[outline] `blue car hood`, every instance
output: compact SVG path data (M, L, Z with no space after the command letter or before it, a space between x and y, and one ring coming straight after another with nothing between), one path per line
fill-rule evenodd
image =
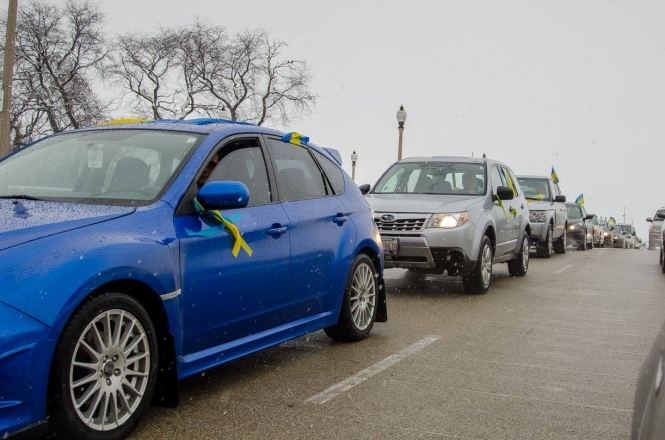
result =
M91 225L127 215L135 211L134 207L88 205L56 202L0 199L0 251L9 248L31 241Z

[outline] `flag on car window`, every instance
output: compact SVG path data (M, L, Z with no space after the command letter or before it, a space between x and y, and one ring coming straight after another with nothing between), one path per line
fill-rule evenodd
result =
M552 166L551 176L552 180L556 183L558 184L559 183L559 179L556 172L555 171L553 167Z
M612 217L610 217L608 221L608 222L612 224L616 224L616 220Z
M584 198L583 194L581 194L576 198L575 203L582 205L584 204Z
M295 145L306 144L309 142L309 137L308 137L296 132L292 132L283 136L281 139L282 142L290 143Z

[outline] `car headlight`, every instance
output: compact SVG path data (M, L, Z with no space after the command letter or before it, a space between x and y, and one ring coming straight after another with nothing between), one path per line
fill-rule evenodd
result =
M604 232L603 236L604 235L606 237L610 235L610 233L608 232Z
M545 222L546 220L546 212L548 211L530 211L529 216L529 221L532 222Z
M569 230L573 231L574 230L581 229L582 227L581 225L577 224L571 224L573 225L569 225Z
M427 225L428 228L440 228L449 229L457 227L463 225L468 219L468 212L463 212L459 213L434 214L430 219Z

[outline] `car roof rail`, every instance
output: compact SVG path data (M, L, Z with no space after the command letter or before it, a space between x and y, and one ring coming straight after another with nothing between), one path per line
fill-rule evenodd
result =
M230 124L249 125L254 126L257 125L249 122L232 120L227 119L213 118L196 118L194 119L159 119L149 122L152 123L165 123L180 124L195 125L199 126L215 124Z

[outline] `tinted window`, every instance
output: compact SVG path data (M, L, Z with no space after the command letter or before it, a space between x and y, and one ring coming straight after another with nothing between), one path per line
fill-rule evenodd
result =
M248 206L270 203L271 199L270 188L266 168L265 161L260 148L256 145L255 141L251 141L252 146L248 146L247 141L244 141L224 146L221 151L221 159L210 175L208 181L239 181L245 184L249 190L250 197Z
M322 174L309 152L307 148L275 140L270 138L268 142L271 154L274 160L277 185L281 201L292 201L313 198L323 197L327 195Z
M329 182L332 187L335 194L342 194L344 191L344 179L343 174L340 168L325 156L313 150L311 150L324 172Z

